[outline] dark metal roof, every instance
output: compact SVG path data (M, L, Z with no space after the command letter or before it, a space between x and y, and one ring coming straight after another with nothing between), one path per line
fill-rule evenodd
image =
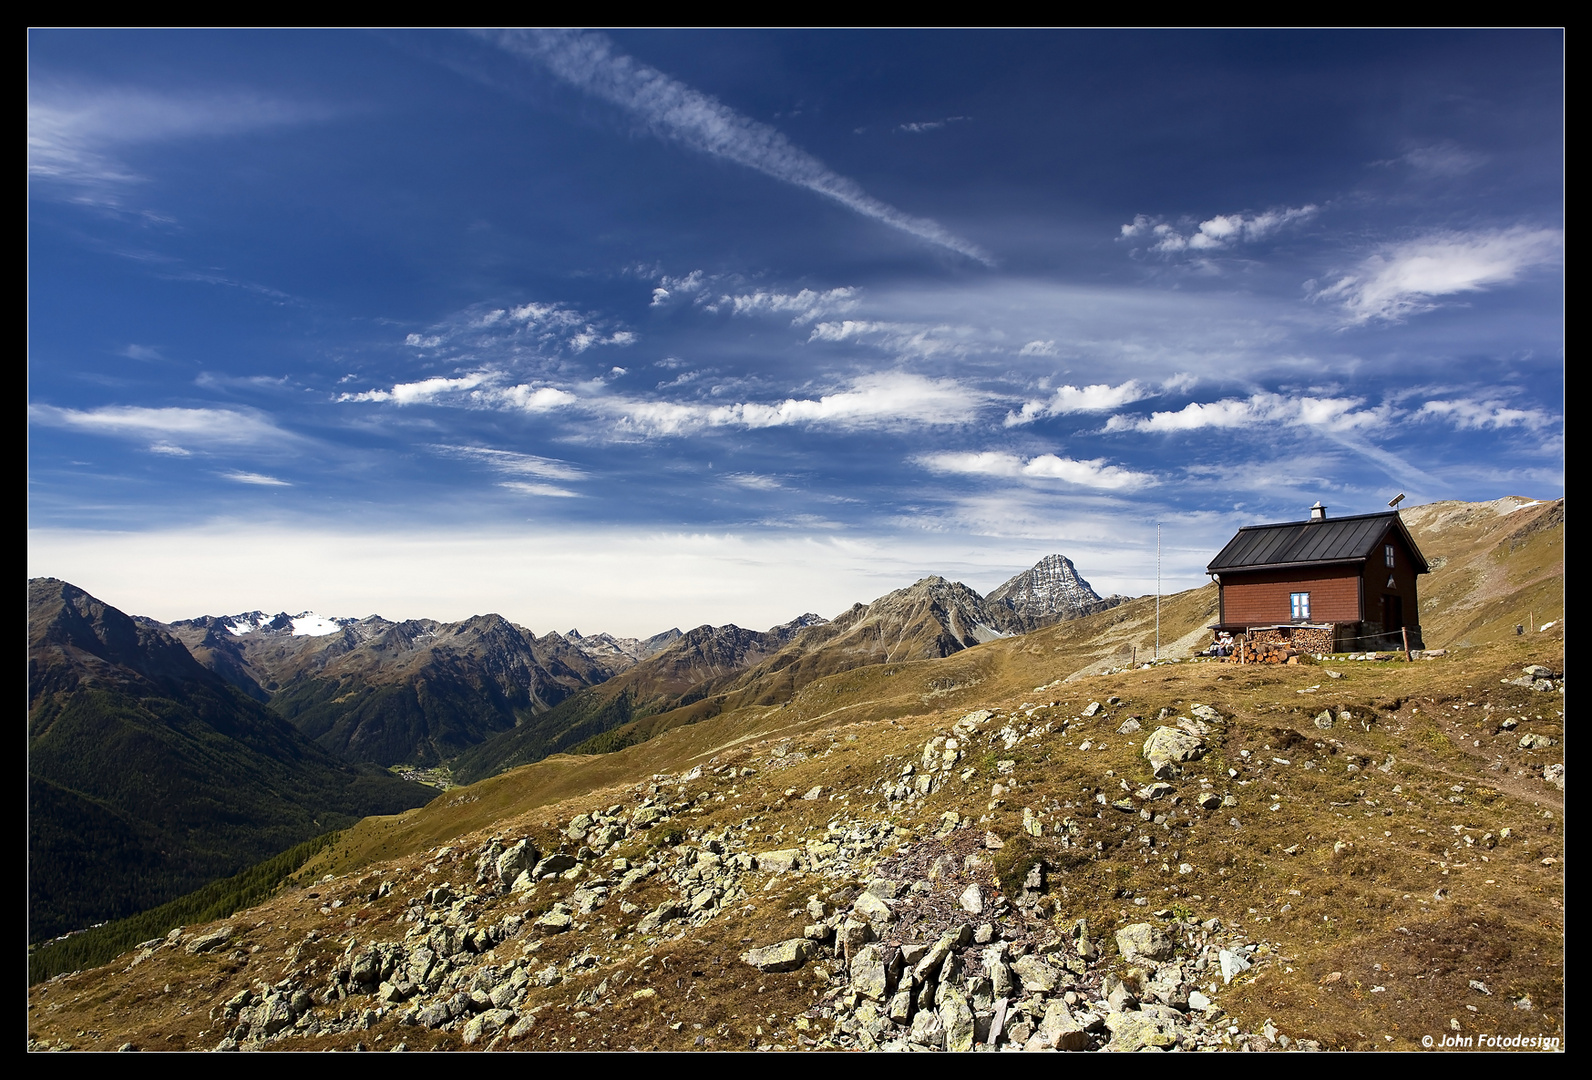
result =
M1362 562L1376 553L1390 529L1398 532L1415 561L1417 574L1429 572L1427 564L1396 511L1356 516L1243 527L1207 567L1207 573L1266 568L1297 567L1335 563Z

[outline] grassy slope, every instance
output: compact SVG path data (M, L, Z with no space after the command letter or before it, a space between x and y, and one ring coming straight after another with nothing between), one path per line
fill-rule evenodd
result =
M1497 641L1514 635L1515 627L1564 620L1564 499L1516 508L1528 500L1514 499L1478 504L1447 502L1413 508L1403 516L1435 571L1420 581L1423 632L1429 647L1462 646Z
M1541 570L1562 557L1562 526L1526 527L1552 508L1517 512L1506 531L1482 518L1448 557L1471 584L1451 585L1458 573L1423 580L1423 595L1476 597L1481 602L1423 615L1429 646L1487 640L1428 662L1269 667L1201 663L1092 675L1153 631L1153 615L1140 604L931 661L869 667L816 680L782 706L746 706L664 732L646 744L595 757L557 756L442 795L422 809L362 822L304 868L303 876L394 866L415 874L423 852L443 843L473 843L490 832L546 835L550 823L613 801L617 788L689 766L802 748L811 756L785 769L768 765L683 822L700 832L756 814L773 847L821 833L840 803L926 835L944 810L977 815L982 827L1012 838L1025 805L1048 815L1076 814L1100 858L1066 866L1054 879L1061 925L1083 915L1107 931L1165 905L1220 917L1280 946L1280 959L1223 991L1222 1004L1247 1031L1272 1018L1283 1031L1338 1047L1404 1049L1460 1020L1465 1031L1563 1034L1564 794L1541 780L1542 765L1564 759L1563 697L1501 684L1531 661L1564 670L1563 627L1516 639L1514 607L1562 594L1562 581ZM1041 706L1036 718L1076 716L1083 702L1121 696L1109 719L1076 722L1067 736L1019 746L1005 806L987 806L993 753L973 756L979 775L906 812L863 792L969 708ZM1134 738L1114 734L1122 716L1184 712L1194 700L1214 704L1229 720L1178 790L1186 800L1203 777L1238 804L1196 817L1152 858L1133 842L1138 820L1081 814L1097 792L1114 798L1149 779ZM39 1036L96 1026L107 1033L176 1029L171 1038L196 1039L199 1024L137 1012L107 1024L103 1001L133 1001L169 972L119 976L92 996L70 979L51 990L58 1005L79 998L46 1022L40 997L31 998L30 1026ZM768 994L728 982L704 1000L670 1002L671 1014L738 1030L740 1016L805 1007L798 974L766 979ZM762 908L668 947L680 962L708 969L712 956L801 929L773 909L802 902L780 892ZM1202 589L1163 601L1163 637L1196 637L1212 601ZM279 950L303 934L303 910L286 897L261 909L262 948ZM679 1038L648 1028L638 1044L688 1049L692 1026ZM1323 732L1312 722L1323 706L1355 715ZM812 785L824 785L836 802L790 799ZM1521 750L1522 732L1557 740L1546 750ZM1429 558L1443 557L1443 546L1416 532ZM405 1028L412 1049L430 1039ZM1486 982L1489 996L1469 989L1471 978ZM797 893L825 886L792 882ZM1488 559L1504 562L1488 579Z
M1246 1031L1270 1019L1290 1034L1348 1048L1404 1048L1460 1017L1465 1030L1563 1034L1563 796L1538 777L1542 763L1563 759L1562 697L1499 684L1529 660L1559 666L1563 639L1548 633L1528 642L1506 641L1432 661L1344 665L1338 680L1317 666L1265 667L1201 663L1084 677L1042 694L1009 692L1012 681L1041 659L986 647L929 667L980 680L964 689L888 707L869 696L911 672L854 674L852 684L829 683L792 708L721 718L666 733L652 744L597 758L555 758L443 795L426 808L362 823L305 867L301 878L397 865L421 878L422 852L443 843L472 845L491 832L551 839L549 824L617 799L616 790L659 769L737 759L760 767L679 823L704 832L756 815L771 848L821 834L836 811L886 817L924 837L946 810L977 817L980 827L1014 839L1024 807L1080 821L1084 843L1102 842L1098 858L1070 861L1053 852L1060 927L1081 916L1107 931L1171 905L1234 923L1279 946L1279 959L1221 993L1222 1003ZM258 975L236 961L219 983L198 958L175 957L126 972L64 980L49 990L61 1014L31 1013L35 1035L93 1028L109 1039L167 1037L195 1046L207 1006ZM1202 813L1150 850L1135 842L1143 824L1108 807L1092 817L1096 792L1115 798L1150 779L1134 738L1114 734L1124 716L1183 710L1194 700L1212 703L1230 720L1212 737L1213 751L1176 786L1187 807L1203 776L1238 804ZM865 793L972 704L1016 709L1060 699L1036 718L1076 717L1082 703L1121 696L1108 717L1075 722L1067 734L969 758L980 773L908 811ZM798 930L784 912L824 882L795 880L756 906L666 947L682 963L710 971L718 955ZM793 975L744 981L731 966L709 1000L672 1000L667 1007L682 1020L737 1027L736 1017L791 1014L811 1001ZM269 964L316 923L313 907L290 894L245 917ZM355 912L361 934L402 936L401 909ZM1004 806L987 806L995 756L1016 760ZM679 1041L667 1032L614 1033L621 1043L687 1048L692 1028ZM148 994L165 981L198 998L190 1016ZM405 1028L388 1034L418 1049L448 1037ZM1355 714L1323 733L1311 721L1325 706ZM1560 740L1546 752L1518 749L1522 730ZM806 751L806 759L780 769L767 758L785 749ZM815 784L835 797L809 803L789 796ZM1496 730L1503 716L1526 717L1514 732ZM1470 978L1486 982L1490 997L1467 989ZM556 1025L578 1024L555 1011L547 1022ZM564 1001L556 987L540 1000Z

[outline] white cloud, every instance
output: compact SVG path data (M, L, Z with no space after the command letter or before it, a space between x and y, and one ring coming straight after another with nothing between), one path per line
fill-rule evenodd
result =
M1025 344L1019 351L1019 356L1037 356L1054 357L1059 355L1055 340L1034 340Z
M1536 430L1553 423L1553 418L1541 410L1515 408L1497 399L1450 399L1427 401L1415 412L1416 418L1438 418L1446 420L1461 429L1524 427Z
M809 341L839 342L862 337L870 334L899 331L903 328L901 324L858 320L843 320L836 322L821 322L809 334Z
M903 373L884 373L858 378L849 390L812 399L789 399L776 406L750 404L736 405L741 421L750 427L777 426L792 423L821 423L845 427L914 424L940 425L964 423L972 419L987 395L963 386L950 379L931 379Z
M132 440L155 440L151 448L162 454L187 454L186 447L220 450L250 447L277 447L300 441L300 437L282 429L260 414L236 409L112 406L89 410L66 409L43 405L29 405L30 421L43 425Z
M489 405L505 405L528 412L543 412L576 403L578 399L576 395L567 391L549 386L536 387L522 384L507 387L473 392L471 396L473 400Z
M660 137L674 139L698 151L730 160L831 199L868 218L989 265L993 261L980 247L955 235L932 220L911 216L867 194L855 181L834 172L816 158L795 146L777 129L743 116L715 99L617 51L605 34L575 31L506 31L495 36L499 46L512 54L537 61L569 83L640 118Z
M1338 432L1385 426L1396 414L1388 405L1362 410L1363 398L1301 396L1294 397L1262 392L1245 399L1226 399L1209 403L1194 402L1177 411L1154 412L1150 417L1112 416L1105 427L1106 432L1134 431L1167 433L1211 428L1228 429L1260 424L1303 426Z
M440 350L464 360L479 362L500 354L523 354L527 346L547 354L564 350L578 354L596 346L630 346L640 339L632 330L614 328L597 314L577 311L560 302L531 302L503 307L477 304L422 332L409 332L403 344L414 349Z
M501 372L486 370L455 377L438 376L414 382L396 384L389 389L375 389L363 392L338 394L338 402L389 402L401 406L424 404L457 404L482 408L508 408L537 413L572 404L578 400L575 394L555 387L523 384L501 385L507 377Z
M997 476L1017 479L1058 480L1079 486L1108 490L1136 489L1154 483L1153 475L1106 464L1105 459L1078 460L1045 453L1026 460L1014 454L996 451L978 452L947 452L922 455L913 460L934 472Z
M1340 304L1350 323L1361 324L1374 320L1395 320L1436 307L1438 297L1481 290L1511 282L1530 269L1556 263L1562 255L1563 237L1559 231L1518 226L1510 229L1473 232L1438 232L1385 248L1331 285L1312 292L1312 298Z
M1025 403L1019 413L1008 413L1004 425L1009 427L1032 422L1043 417L1083 412L1108 411L1153 395L1158 392L1137 380L1129 380L1115 386L1107 384L1093 384L1081 388L1070 385L1059 387L1048 401L1030 401Z
M266 486L278 486L283 487L292 486L289 482L267 475L253 472L237 471L231 471L220 474L223 478L236 482L253 485Z
M415 382L395 384L390 390L373 390L355 394L343 393L336 400L356 402L393 402L399 405L409 405L430 403L438 397L450 393L470 389L481 385L488 377L487 373L478 372L454 378L434 377Z
M662 276L657 287L653 290L651 303L653 307L664 306L675 294L700 294L707 283L703 270L696 270L683 277Z
M715 308L728 308L733 315L772 314L792 314L792 325L800 325L828 315L845 313L856 308L860 290L854 287L840 287L822 291L803 289L795 294L763 291L737 295L726 295L721 297Z
M844 429L885 428L966 424L992 396L948 379L932 379L905 373L883 373L856 378L849 389L815 398L789 398L777 404L739 403L725 405L608 399L591 402L592 407L616 414L618 431L657 435L676 435L703 428L734 426L756 429L795 425L831 426Z
M1258 241L1288 225L1307 221L1319 212L1319 207L1312 203L1301 207L1275 209L1256 214L1237 213L1217 215L1201 223L1186 235L1170 224L1142 214L1136 215L1133 221L1120 227L1119 236L1124 239L1151 239L1150 250L1166 255L1176 254L1188 250L1209 252L1229 248L1238 244Z

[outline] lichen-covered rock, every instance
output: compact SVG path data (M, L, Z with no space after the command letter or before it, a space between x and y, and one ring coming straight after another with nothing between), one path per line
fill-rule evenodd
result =
M224 924L208 932L197 935L186 944L186 951L191 954L198 954L214 950L223 946L229 941L235 932L234 927L229 924Z
M1200 739L1174 727L1161 726L1156 729L1143 745L1143 756L1154 764L1159 761L1172 762L1185 762L1195 760L1204 754L1207 745Z
M496 1033L515 1019L515 1015L511 1010L494 1008L487 1010L472 1018L466 1025L463 1032L463 1041L470 1046L483 1038Z
M1116 938L1118 949L1124 960L1131 962L1140 960L1163 961L1170 959L1175 951L1175 943L1171 937L1158 927L1148 923L1140 923L1127 926L1117 931Z
M798 849L783 849L762 853L756 856L758 869L774 873L785 873L800 867L803 857L803 852Z
M850 961L851 990L878 1003L886 1001L894 991L894 981L891 977L890 967L882 950L877 945L867 945L857 951Z
M813 954L814 944L804 938L794 938L761 948L749 950L741 954L742 961L765 972L787 972L800 968Z
M953 989L946 992L937 1012L944 1034L944 1046L947 1051L964 1052L972 1050L976 1035L975 1019L966 997L959 991Z

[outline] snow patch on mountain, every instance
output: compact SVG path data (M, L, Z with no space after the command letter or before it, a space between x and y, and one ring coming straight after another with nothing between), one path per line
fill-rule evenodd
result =
M346 627L362 621L354 618L325 617L311 611L290 615L284 612L269 617L258 610L220 619L223 626L232 634L238 636L255 633L273 633L294 636L323 636L339 632Z

